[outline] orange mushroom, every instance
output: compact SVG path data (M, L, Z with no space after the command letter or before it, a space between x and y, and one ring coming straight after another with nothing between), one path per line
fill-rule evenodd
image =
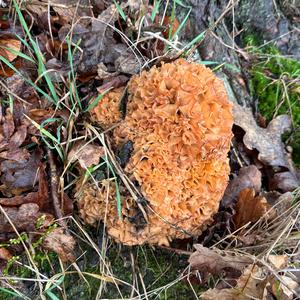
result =
M167 244L173 239L199 235L212 220L212 216L217 212L221 198L227 185L229 172L229 164L227 156L232 136L231 128L233 123L232 110L232 105L228 100L223 83L215 76L211 70L202 65L180 59L172 63L167 63L159 67L154 67L131 79L128 86L128 100L125 120L113 132L113 140L116 145L121 144L129 140L133 142L133 151L130 159L124 171L132 181L138 183L141 192L146 201L145 210L147 214L147 222L141 225L133 217L138 215L139 210L136 204L127 194L122 201L122 219L118 219L116 207L116 198L112 187L105 203L103 193L93 193L92 202L101 206L93 216L94 220L106 220L107 229L109 234L118 241L128 245L142 244L146 242L153 244ZM82 205L81 216L88 221L87 213L92 206ZM78 200L85 204L92 194L88 193ZM109 219L105 218L103 212L105 208L109 211Z

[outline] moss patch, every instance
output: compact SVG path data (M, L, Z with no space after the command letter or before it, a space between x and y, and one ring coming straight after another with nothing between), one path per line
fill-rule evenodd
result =
M251 89L252 95L258 98L259 102L258 107L262 115L266 117L268 121L272 120L276 115L284 114L288 113L291 117L293 122L293 130L288 139L287 140L289 145L293 147L293 157L296 164L300 167L300 63L299 61L282 56L278 49L273 46L267 46L260 48L256 46L260 39L254 36L248 36L245 40L248 46L251 46L252 51L256 55L258 62L254 64L251 70Z

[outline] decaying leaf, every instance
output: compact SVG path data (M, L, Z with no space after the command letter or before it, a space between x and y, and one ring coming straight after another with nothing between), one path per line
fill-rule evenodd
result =
M296 174L289 171L285 171L287 172L282 172L274 174L274 175L270 180L269 185L269 189L272 190L279 190L283 192L293 191L294 190L298 187L299 187L299 179L298 179Z
M261 173L255 165L249 165L251 166L246 166L241 168L239 171L238 176L237 176L231 180L226 189L222 200L221 204L224 208L229 206L236 201L241 191L246 188L252 188L258 193L261 189Z
M80 17L87 16L91 16L91 11L90 2L87 0L52 0L50 5L55 12L63 19L65 23L69 23L74 22ZM26 5L26 9L27 9L32 13L36 14L39 16L48 12L48 0L39 0L37 1L31 1Z
M92 16L92 8L90 5L90 1L86 0L52 0L51 3L53 5L53 9L58 15L66 20L66 22L71 23L75 21L80 17L87 16Z
M75 247L76 242L75 241L73 237L64 233L62 228L56 228L47 235L43 243L43 247L46 249L56 252L63 262L64 261L74 261L75 259L73 252Z
M33 203L28 203L22 205L18 207L5 207L1 208L0 213L0 232L15 232L15 231L11 224L12 223L17 230L21 232L22 231L31 231L35 230L35 226L37 221L39 217L44 216L46 220L44 224L50 224L54 219L52 215L45 213L40 212L38 204Z
M49 206L49 193L48 185L45 171L43 166L39 170L39 174L38 178L39 186L38 191L34 192L30 192L30 193L12 197L8 198L0 198L0 205L7 207L13 207L28 203L35 203L39 205L40 210L48 211L49 212L50 211Z
M272 287L272 292L274 297L281 300L290 300L295 299L294 295L299 295L300 290L299 285L296 281L289 277L284 275L280 276L280 281L276 280L273 280Z
M214 300L218 299L227 300L247 300L254 299L267 300L267 295L269 294L266 288L266 284L267 282L266 277L262 269L257 266L253 265L249 265L244 271L241 277L238 279L236 287L228 289L216 289L218 288L211 289L201 294L200 299L207 300Z
M236 287L221 289L216 288L210 289L200 295L200 299L207 300L213 300L217 299L228 300L243 300L258 299L263 300L274 299L292 300L299 293L299 284L290 277L283 275L279 275L275 276L270 270L265 267L260 267L257 265L249 265L243 272L243 273L237 281Z
M251 222L253 223L257 221L262 217L266 215L266 213L270 210L271 206L270 206L265 198L261 196L255 196L255 190L247 188L241 191L239 195L238 201L236 207L236 213L233 219L234 219L235 227L239 228L248 223ZM270 211L266 217L270 218L274 216L274 212Z
M287 153L282 142L281 138L282 134L290 130L291 128L291 118L287 115L281 115L272 120L269 124L267 128L263 128L258 126L255 120L251 111L241 107L236 103L233 110L234 116L234 123L245 131L245 134L243 139L244 143L249 150L257 149L259 153L258 157L260 161L267 165L275 167L283 167L290 168L290 163L287 157Z
M222 251L218 252L205 247L200 244L194 245L196 251L190 256L189 261L192 270L198 270L201 274L201 281L206 282L206 281L210 275L220 275L224 273L227 275L224 277L228 277L231 279L239 277L241 275L241 271L248 265L254 261L250 257L244 256L237 256L231 255L227 252Z
M4 248L1 247L0 250L0 259L8 261L8 260L12 258L12 255L8 249Z
M15 52L19 52L21 48L21 41L13 36L9 35L0 35L0 48L1 56L2 56L7 60L10 62L11 62L19 55Z
M32 190L35 180L36 182L38 167L39 169L41 158L41 153L38 151L36 151L31 154L29 158L21 161L5 160L0 164L0 170L2 174L0 178L1 183L0 190L5 196L10 197L14 195L19 195L24 192Z
M272 264L275 269L278 270L282 269L288 265L288 260L289 260L287 255L269 255L268 257L268 261Z
M69 162L73 162L77 160L82 168L86 169L91 166L99 163L99 160L102 155L104 155L104 150L101 146L89 143L90 144L85 144L84 142L80 142L80 143L75 144L71 150L68 155L68 158Z
M136 57L130 49L130 52L127 50L124 54L117 58L115 62L115 66L118 72L124 73L132 75L136 74L140 71L141 67L141 65Z
M0 124L0 158L17 161L17 162L21 162L29 158L29 151L25 148L20 148L27 136L27 125L24 123L22 123L18 126L15 125L15 121L13 116L9 109L6 109L6 114L2 116Z

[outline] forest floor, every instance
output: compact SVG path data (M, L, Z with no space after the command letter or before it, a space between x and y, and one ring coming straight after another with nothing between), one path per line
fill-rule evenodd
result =
M44 0L28 1L0 0L0 286L0 299L237 299L300 299L300 50L300 4L296 1L243 0L239 1L181 0L166 1ZM126 246L116 242L107 234L103 222L87 224L80 213L80 189L84 184L101 182L107 174L113 175L117 190L125 171L116 168L115 157L122 162L122 157L107 145L111 128L102 128L93 118L92 112L110 90L126 86L132 76L150 68L174 61L180 57L209 67L224 83L229 100L233 102L233 135L229 155L231 172L229 183L212 222L200 235L172 241L168 246L147 245ZM117 194L117 205L123 205ZM124 92L121 102L127 97ZM120 105L120 113L125 114Z

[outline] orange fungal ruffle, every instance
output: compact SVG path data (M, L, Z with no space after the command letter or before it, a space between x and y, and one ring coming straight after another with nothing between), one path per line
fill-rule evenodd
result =
M86 190L84 196L80 198L79 202L84 203L80 211L83 218L89 223L93 220L106 220L106 226L109 234L118 241L128 245L148 243L167 245L172 239L183 238L193 235L199 235L211 221L213 216L217 211L228 181L229 170L228 153L232 136L231 128L233 123L232 110L232 105L228 100L223 83L215 76L211 70L202 65L180 59L172 63L167 63L159 67L154 67L131 79L128 86L128 100L125 120L113 132L113 143L119 145L132 140L134 149L124 172L133 182L137 182L143 197L148 201L145 210L147 214L147 222L142 226L138 226L134 217L139 213L135 202L127 196L122 198L122 219L118 218L116 206L116 198L112 188L105 199L103 193L91 193ZM109 219L105 218L105 208ZM95 209L98 204L99 208Z
M103 128L107 129L111 127L115 124L121 121L121 115L119 107L121 98L124 92L124 87L119 87L121 88L116 88L110 91L106 94L103 97L95 107L91 110L91 114L92 118L100 124Z

